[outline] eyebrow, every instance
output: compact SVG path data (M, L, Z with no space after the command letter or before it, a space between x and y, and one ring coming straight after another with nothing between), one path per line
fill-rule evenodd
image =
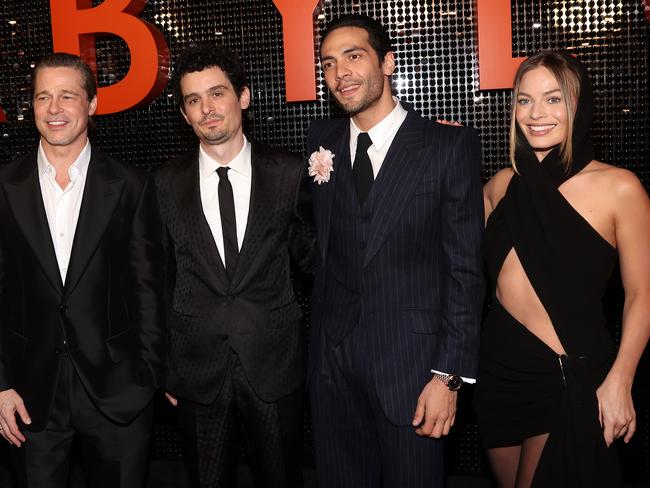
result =
M559 88L555 89L549 90L543 93L543 95L548 95L555 92L559 92L562 91ZM531 95L527 93L523 92L520 91L518 95L528 96L530 97Z
M349 54L356 51L362 51L367 53L368 52L365 48L357 46L352 46L343 50L342 54ZM327 60L330 59L334 59L334 55L329 55L327 56L321 57L321 61Z
M227 90L229 86L223 85L216 85L211 87L204 91L205 93L209 93L220 90ZM183 96L183 100L184 102L193 97L197 97L201 95L200 94L195 92L193 92Z
M65 89L60 91L65 94L69 94L77 96L79 96L79 92L74 91L72 90L68 90ZM46 89L38 92L34 94L34 97L41 96L39 95L45 94L49 95L52 93L48 90Z

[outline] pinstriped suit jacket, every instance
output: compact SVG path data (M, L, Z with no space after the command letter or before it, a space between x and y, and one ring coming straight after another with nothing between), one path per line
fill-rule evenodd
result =
M472 377L476 374L480 323L484 294L482 250L483 205L480 175L481 157L479 140L473 129L438 124L423 118L407 106L409 112L392 143L373 186L374 206L363 264L358 307L340 307L330 301L332 287L339 286L334 280L327 281L328 255L333 196L337 189L337 165L350 164L348 119L314 121L308 136L308 155L321 146L334 152L334 170L328 183L313 184L314 212L321 262L316 272L312 302L312 343L310 359L310 372L317 368L320 348L333 346L342 339L327 332L336 329L333 322L344 320L360 322L370 331L366 349L372 358L367 376L389 420L397 425L409 425L421 390L431 378L431 369ZM321 340L320 328L327 339Z

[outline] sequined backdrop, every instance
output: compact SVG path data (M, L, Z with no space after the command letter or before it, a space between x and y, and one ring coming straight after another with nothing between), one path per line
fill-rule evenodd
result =
M527 56L541 49L563 48L572 51L587 64L593 79L596 103L593 134L600 159L633 170L648 188L650 184L650 121L649 104L650 26L644 17L644 0L512 0L513 56ZM362 12L375 17L387 25L395 41L397 69L394 79L397 95L428 117L458 120L479 130L483 146L483 175L486 179L507 163L508 90L478 91L476 4L471 0L325 0L316 23L316 43L320 29L332 18L344 13ZM163 31L173 58L191 41L212 41L229 46L240 54L249 72L253 101L247 115L246 130L253 138L302 152L305 131L310 120L340 114L324 85L320 72L317 76L318 102L285 103L281 17L271 0L150 0L141 16ZM0 7L0 101L9 122L0 124L0 162L7 162L35 145L37 139L29 106L30 69L35 59L52 51L48 0L2 0ZM195 138L178 114L168 89L147 107L96 118L97 127L92 135L94 142L115 156L142 167L153 167L195 145ZM648 480L650 460L649 421L650 415L649 360L644 356L634 389L640 428L632 444L621 449L626 476L631 481ZM452 473L480 473L486 470L469 404L471 390L466 391L458 424L449 442L447 462ZM114 83L126 73L130 55L123 40L102 37L98 42L98 78L101 86ZM156 456L178 456L174 427L163 410L156 428ZM621 286L614 280L607 302L613 333L620 336ZM306 418L306 449L308 463L312 457L309 422ZM303 307L309 283L304 277L298 277Z

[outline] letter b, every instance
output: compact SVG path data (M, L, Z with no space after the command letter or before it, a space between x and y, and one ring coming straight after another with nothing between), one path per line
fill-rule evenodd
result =
M130 67L124 78L115 84L98 89L98 115L118 112L150 102L160 94L166 85L169 75L169 50L162 33L151 24L137 17L144 7L148 0L106 0L96 7L92 7L92 0L50 0L52 29L54 52L61 51L79 55L96 71L95 38L99 35L114 35L123 39L127 45L130 52Z

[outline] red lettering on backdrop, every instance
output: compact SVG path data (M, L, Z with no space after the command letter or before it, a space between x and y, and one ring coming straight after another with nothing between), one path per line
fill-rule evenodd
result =
M319 0L272 0L282 17L283 25L283 40L284 50L286 98L287 102L316 100L316 81L314 59L314 16L320 4Z
M511 0L478 0L477 5L478 27L478 57L480 90L511 88L517 67L527 58L520 57L516 59L512 56Z
M50 0L52 30L54 51L61 51L79 55L95 70L96 63L95 38L101 35L114 35L123 39L129 48L131 64L127 73L123 79L112 85L99 88L97 114L105 114L118 112L149 103L161 93L169 79L169 50L162 33L151 24L137 17L145 7L147 0L106 0L96 7L92 7L92 0Z
M644 11L646 20L650 25L650 0L645 0L643 3L644 7Z
M7 121L6 115L5 114L1 106L0 108L0 123L6 123Z

